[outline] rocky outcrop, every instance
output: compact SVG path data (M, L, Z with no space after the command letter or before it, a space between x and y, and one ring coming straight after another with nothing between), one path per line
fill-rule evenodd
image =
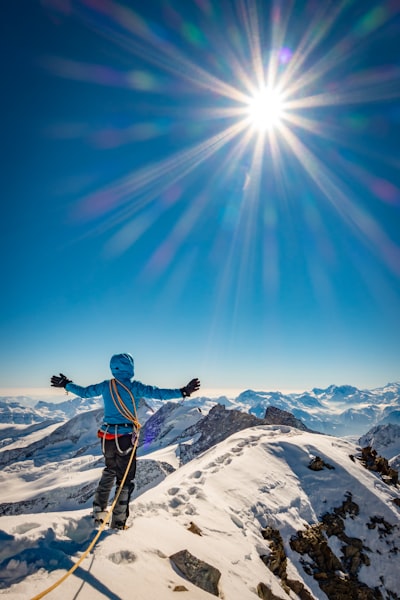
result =
M304 431L311 431L300 420L295 418L292 414L274 407L268 407L266 414L269 418L261 419L251 414L232 409L227 410L225 406L221 404L217 404L210 411L207 416L193 426L186 429L179 438L184 440L179 445L180 463L185 464L201 453L235 433L244 429L260 425L281 425L295 427ZM184 443L188 438L193 438L188 442Z
M269 527L261 531L262 537L270 542L270 555L260 555L261 559L274 575L279 578L283 589L290 595L290 590L295 592L301 600L312 600L312 596L300 581L289 579L287 573L287 560L283 540L279 530ZM275 600L276 596L271 591L262 581L257 588L257 592L260 598L270 600Z
M193 555L187 550L183 550L174 554L169 557L171 561L181 574L190 582L200 588L216 596L219 596L218 582L219 582L221 576L221 572L211 565L199 559Z
M387 459L383 457L378 455L376 450L375 450L370 446L361 449L361 462L365 468L371 471L374 471L381 474L382 478L386 483L394 485L398 485L398 471L392 468L389 464Z
M267 585L262 582L260 582L257 587L257 596L263 600L281 600L281 598L273 593Z
M370 566L369 548L365 547L361 539L346 535L345 520L347 516L353 519L359 515L359 506L353 501L351 493L347 493L342 505L333 509L333 511L322 516L321 522L297 533L290 541L290 547L302 556L301 563L306 573L314 577L321 589L330 600L384 600L380 590L376 588L370 588L358 579L358 574L362 565ZM368 528L382 527L382 535L389 535L394 527L379 517L371 517ZM333 536L342 542L341 551L341 557L336 557L327 540ZM390 591L391 598L399 598L394 592Z
M358 440L360 447L372 447L382 456L389 460L390 460L400 452L400 410L394 412L399 414L398 424L392 422L384 423L380 423L371 429Z
M297 533L290 541L291 549L306 557L301 562L306 573L314 577L321 589L330 600L356 600L360 599L367 600L382 600L382 596L379 590L369 588L355 577L355 573L351 576L345 567L330 548L324 534L323 524L317 524ZM349 550L345 554L344 559L354 560L355 555L359 557L361 543L360 539L357 545L346 546Z
M325 468L329 469L330 470L334 469L334 467L328 463L324 461L321 457L317 456L310 461L308 468L315 471L319 471L324 469Z
M135 490L134 497L136 497L144 492L151 487L153 487L159 483L176 470L169 463L162 461L158 461L151 459L139 459L137 462L137 467L135 479Z
M264 420L266 424L275 425L273 424L284 425L294 427L303 431L311 431L301 420L296 418L292 413L280 409L274 406L269 406L266 410Z
M264 420L249 414L236 410L226 410L225 405L217 404L210 411L200 422L184 431L181 437L186 439L196 437L197 439L188 443L181 442L179 445L180 463L185 464L201 453L235 433L241 430L258 425L265 424Z
M270 555L260 555L261 559L271 571L275 575L281 579L286 579L287 560L282 537L279 530L269 527L262 530L261 533L264 539L268 540L270 543Z

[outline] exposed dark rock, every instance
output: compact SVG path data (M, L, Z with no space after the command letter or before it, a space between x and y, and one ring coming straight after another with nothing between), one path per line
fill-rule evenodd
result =
M227 410L225 406L221 404L217 404L210 411L207 416L197 423L184 431L178 439L185 440L189 438L197 437L196 441L188 443L182 441L179 446L180 458L181 464L185 464L201 453L235 433L244 429L260 425L267 425L276 424L294 427L306 431L311 431L300 420L295 418L292 414L274 407L268 407L266 412L267 418L261 419L251 414L231 409Z
M391 534L395 526L387 522L383 517L377 516L373 516L371 517L370 518L370 522L367 523L367 527L370 529L375 529L377 525L378 526L378 530L381 535L386 535Z
M305 431L312 431L307 428L301 420L296 418L292 413L280 409L274 406L268 406L266 410L264 419L267 424L273 424L284 425L292 427Z
M359 512L359 506L353 501L351 493L347 493L346 497L341 506L334 508L332 512L323 515L321 522L297 533L290 541L291 548L303 556L307 555L309 559L301 559L304 570L318 581L320 587L330 600L382 600L382 593L377 589L373 589L358 580L358 573L362 565L370 566L370 558L365 552L369 549L364 547L362 540L346 535L344 518L349 515L353 519ZM326 537L336 536L343 543L341 560L334 554L329 545ZM390 531L390 526L380 518L372 519L368 527L372 528L379 524L383 526L386 532Z
M193 522L191 520L189 527L188 526L188 531L189 531L200 536L202 536L202 532L200 528Z
M315 471L319 471L324 469L325 468L332 470L334 467L328 463L325 462L321 457L317 456L310 461L308 468Z
M226 410L224 405L216 404L210 411L201 421L183 432L181 437L186 439L190 437L199 436L195 442L188 444L183 443L179 444L180 460L181 464L185 464L196 456L235 433L241 430L258 425L265 424L263 419L260 419L252 415L236 410Z
M260 555L261 559L271 571L275 575L280 578L282 587L287 593L292 590L299 596L301 600L313 600L311 595L300 581L287 579L287 558L282 537L279 530L268 527L261 531L263 538L269 541L271 553L270 555ZM260 584L262 592L266 595L260 598L275 598L271 591L264 584Z
M286 582L287 586L297 594L300 599L301 600L314 600L314 596L306 589L303 583L297 580L295 580L287 579Z
M190 582L204 590L216 596L219 596L218 584L221 574L219 570L205 562L197 558L187 550L182 550L170 556L171 561L184 577L186 577Z
M257 587L257 593L259 597L263 600L281 600L281 598L273 593L267 585L261 582L260 582Z
M351 492L346 492L345 499L340 507L336 507L333 509L335 514L343 517L344 519L348 514L351 517L357 516L359 513L359 506L353 501Z
M183 585L179 585L174 587L173 592L185 592L190 591Z
M318 524L298 533L290 542L291 548L302 555L308 555L311 559L311 563L305 560L301 561L306 572L317 580L320 587L330 600L358 600L362 598L366 600L382 600L382 596L379 590L369 588L355 577L357 571L363 562L358 544L344 547L345 554L343 564L335 555L330 548L323 534L322 527ZM349 575L342 576L346 570Z
M291 548L302 555L306 554L312 559L313 563L312 568L308 568L307 573L314 575L323 574L325 578L327 573L342 570L342 564L330 548L323 533L323 527L320 523L297 533L297 535L292 537L290 541Z
M365 467L367 469L381 474L383 480L388 484L397 485L399 480L398 477L398 471L390 466L387 459L377 454L377 451L370 446L367 446L361 449L361 462Z
M271 553L270 555L261 555L260 557L273 574L277 576L281 579L286 579L286 574L287 560L282 537L279 530L268 527L261 531L263 538L269 541Z

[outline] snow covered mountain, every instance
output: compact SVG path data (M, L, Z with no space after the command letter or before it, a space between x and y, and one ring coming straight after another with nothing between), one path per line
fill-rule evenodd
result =
M268 407L272 406L290 412L310 429L339 436L359 436L381 422L398 424L400 412L400 383L391 383L383 387L370 390L361 390L351 385L332 385L324 389L315 388L308 392L285 394L278 392L270 392L247 390L235 398L220 397L214 399L198 396L185 400L185 406L200 409L204 415L217 403L263 418ZM27 398L4 398L0 399L0 423L29 424L46 420L63 421L88 410L92 410L101 406L99 399L82 400L74 397L60 403L41 401L32 406L32 400ZM148 401L148 415L163 406L162 401Z
M341 386L332 385L325 389L315 388L308 392L289 394L283 394L279 392L256 392L249 390L241 394L235 401L248 411L262 418L267 406L273 406L292 413L296 417L302 420L307 427L314 430L339 436L356 435L361 435L384 418L391 422L393 412L393 419L397 419L397 412L400 408L400 383L392 383L383 387L372 390L360 390L352 386L345 385Z
M53 402L46 400L34 400L29 397L18 396L14 398L10 397L0 397L0 423L27 424L38 423L44 421L64 421L71 418L77 414L90 410L101 407L101 402L100 398L83 399L76 397L71 397L61 402Z
M363 468L357 448L349 441L278 425L263 425L248 428L232 435L176 470L135 500L131 507L131 528L123 532L104 532L93 551L76 571L49 594L49 598L109 599L118 600L159 598L175 600L179 591L192 600L204 600L214 594L226 600L251 600L257 598L323 600L356 599L398 600L398 557L400 550L399 507L399 487L387 485L377 474ZM88 509L4 516L1 520L0 578L2 583L0 594L9 600L25 600L38 594L60 579L88 546L93 536ZM63 472L60 468L53 475L53 493L57 495ZM311 468L318 455L322 470Z
M33 408L30 408L16 399L2 397L0 400L0 423L27 424L42 422L45 418Z
M389 463L393 468L398 469L400 468L400 425L394 424L383 424L373 428L360 438L359 442L362 447L369 446L373 448L382 456L388 459Z

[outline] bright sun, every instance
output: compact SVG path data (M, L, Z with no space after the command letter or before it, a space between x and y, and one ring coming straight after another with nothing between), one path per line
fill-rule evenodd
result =
M249 121L253 128L260 133L274 128L278 126L284 113L284 102L280 93L276 90L269 88L265 88L258 91L249 101L247 110Z

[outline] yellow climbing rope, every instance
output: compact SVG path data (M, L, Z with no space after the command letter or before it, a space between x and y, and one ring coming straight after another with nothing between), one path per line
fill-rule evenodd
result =
M49 587L30 600L39 600L55 589L69 577L80 565L94 547L109 521L112 513L115 507L126 479L138 446L140 430L140 424L137 417L136 404L132 392L123 384L116 380L110 380L110 388L111 396L117 408L123 415L131 420L136 428L137 433L128 464L112 504L109 509L105 518L96 535L92 541L79 559L62 577ZM122 400L117 389L117 383L121 385L129 394L132 400L134 411L134 415L131 413ZM120 409L117 402L121 405ZM129 417L126 416L129 412Z

